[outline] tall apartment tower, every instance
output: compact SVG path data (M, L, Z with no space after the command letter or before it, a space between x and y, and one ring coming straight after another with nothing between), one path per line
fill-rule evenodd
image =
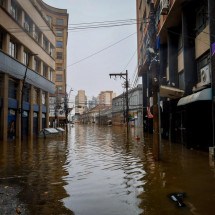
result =
M215 40L214 36L215 32L214 22L215 18L215 0L153 0L136 0L137 15L138 60L139 67L138 70L139 76L142 77L143 91L143 107L148 106L148 102L153 93L152 86L152 81L156 76L158 79L160 98L162 102L160 118L162 131L162 136L183 144L190 148L202 149L208 151L208 147L215 145L214 111L215 79ZM152 35L155 35L155 40L152 44Z
M98 96L98 103L103 105L110 106L112 105L112 99L116 97L116 93L115 93L112 91L101 91L99 95Z
M82 113L86 110L87 106L87 96L85 95L85 91L83 90L79 90L77 96L75 98L75 115L79 115L84 114Z
M13 0L1 0L0 3L0 89L0 139L4 140L24 137L29 136L36 136L41 129L49 126L49 94L53 94L55 91L55 85L53 79L55 68L55 54L54 56L56 41L55 34L47 21L33 1Z
M65 120L65 110L64 105L66 96L67 68L67 51L68 29L68 21L69 15L66 9L62 9L51 7L53 6L48 5L41 0L33 0L40 6L41 12L47 21L50 25L52 29L55 34L56 40L56 46L54 58L55 60L55 72L53 77L56 87L55 93L50 95L50 123L51 125L55 120L57 124L62 124Z

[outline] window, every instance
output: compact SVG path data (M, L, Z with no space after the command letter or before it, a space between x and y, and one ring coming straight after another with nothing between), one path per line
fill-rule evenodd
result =
M185 90L185 82L184 77L185 79L184 75L184 71L181 71L179 74L179 87L181 90Z
M38 74L39 72L39 60L35 58L34 59L34 69Z
M26 66L28 63L28 53L25 51L24 50L23 57L23 62Z
M16 58L16 44L14 42L10 41L9 46L9 55L13 57L14 58Z
M38 43L39 39L39 32L35 30L33 33L34 40L35 39Z
M57 74L56 77L56 81L58 82L62 82L63 80L63 76L59 74Z
M53 72L55 71L51 70L50 69L49 76L49 80L52 81L53 81Z
M63 31L61 30L56 30L56 36L58 37L62 37L63 35Z
M63 46L63 42L61 41L57 41L56 44L57 49L58 48L62 48Z
M48 50L49 44L48 40L44 37L43 42L43 47L47 52Z
M50 48L50 54L53 58L54 56L55 51L54 46L51 45Z
M43 76L46 77L48 76L48 67L45 65L43 65Z
M197 35L205 28L208 23L208 15L207 15L208 13L207 4L202 5L198 10L197 8L196 15L196 35Z
M46 19L51 26L52 23L52 17L51 17L47 15L46 18Z
M29 21L25 20L24 27L26 31L30 32L30 26Z
M57 59L63 59L63 53L61 52L57 52Z
M57 19L56 22L57 25L63 25L64 24L64 20L62 19Z
M58 93L62 92L63 89L62 86L57 86L57 91Z
M17 87L18 87L16 82L14 80L10 79L9 82L8 93L8 97L11 98L16 99Z
M56 64L56 70L60 71L64 71L63 70L62 64Z
M15 1L11 1L11 4L10 13L14 19L17 19L17 8L14 2Z

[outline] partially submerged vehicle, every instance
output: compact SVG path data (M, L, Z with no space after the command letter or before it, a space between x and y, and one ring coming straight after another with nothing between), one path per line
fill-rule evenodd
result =
M64 129L59 127L60 128L43 128L39 133L39 137L43 137L45 138L50 136L50 137L54 136L58 136L58 135L63 133L65 131Z
M56 128L59 133L64 133L65 129L61 128L62 127L58 127Z

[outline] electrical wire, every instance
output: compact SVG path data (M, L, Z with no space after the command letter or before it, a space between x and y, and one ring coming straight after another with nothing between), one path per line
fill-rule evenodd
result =
M72 31L80 30L93 29L103 28L118 27L131 25L135 25L141 23L147 23L149 22L144 19L138 19L140 20L134 19L129 19L125 20L117 20L98 22L82 23L72 24L68 24L67 32ZM11 32L9 33L22 33L23 31L20 27L10 28L10 27L6 29ZM38 26L37 28L43 32L47 31L51 31L53 30L49 28L51 27L45 26ZM31 28L30 28L28 32L32 33ZM54 27L57 29L59 28L56 26ZM62 29L62 27L58 27L60 28L58 29ZM65 28L67 27L63 26L65 30Z
M96 55L114 46L123 41L136 34L136 33L136 32L129 35L124 38L123 38L120 40L102 49L88 56L73 63L67 66L67 68L74 65L79 63Z

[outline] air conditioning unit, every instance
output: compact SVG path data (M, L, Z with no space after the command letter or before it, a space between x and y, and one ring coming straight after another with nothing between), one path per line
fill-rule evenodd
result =
M210 65L207 65L201 69L200 70L200 81L196 86L197 89L202 88L207 85L211 83L210 73L209 66Z
M30 27L28 23L26 21L24 24L24 28L28 31L30 31Z
M201 69L200 72L200 79L201 81L200 82L202 86L212 83L211 82L210 76L209 65L207 65Z
M163 15L167 15L169 11L169 0L160 0L160 14Z

